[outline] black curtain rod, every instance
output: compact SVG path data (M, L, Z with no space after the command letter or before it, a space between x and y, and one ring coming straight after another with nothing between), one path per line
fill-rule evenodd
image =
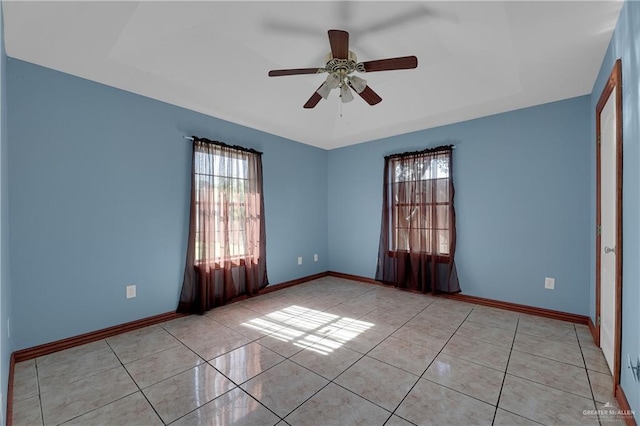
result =
M450 151L455 149L455 145L444 145L433 148L429 148L419 151L408 152L393 154L383 157L386 159L398 158L416 155L426 154L439 152Z
M184 139L191 141L198 142L202 142L211 144L223 147L235 149L241 151L262 155L263 153L254 149L250 148L243 147L238 145L230 145L223 142L217 141L213 141L208 139L195 136L185 136Z

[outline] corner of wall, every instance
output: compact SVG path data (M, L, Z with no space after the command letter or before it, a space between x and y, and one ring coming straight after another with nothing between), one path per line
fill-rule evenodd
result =
M0 3L0 367L0 402L2 406L2 414L1 423L6 422L8 385L10 357L12 350L12 341L8 333L8 326L7 322L11 312L11 305L9 301L11 297L11 290L9 268L8 233L9 229L8 222L8 139L7 133L6 72L7 58L4 45L4 34L2 6Z

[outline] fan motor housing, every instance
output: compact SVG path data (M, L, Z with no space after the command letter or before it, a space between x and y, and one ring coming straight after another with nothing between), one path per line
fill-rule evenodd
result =
M326 59L326 64L325 68L327 72L331 73L335 73L348 74L353 72L357 70L357 57L355 53L349 50L348 59L343 59L333 58L331 53L327 54Z

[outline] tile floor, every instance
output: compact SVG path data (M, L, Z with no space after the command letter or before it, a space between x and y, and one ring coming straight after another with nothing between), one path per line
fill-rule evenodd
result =
M228 425L232 424L253 425L511 425L621 423L584 414L583 410L594 410L615 401L611 393L611 377L601 351L594 345L587 327L558 321L330 277L325 278L216 309L203 316L189 316L17 364L14 375L14 425Z

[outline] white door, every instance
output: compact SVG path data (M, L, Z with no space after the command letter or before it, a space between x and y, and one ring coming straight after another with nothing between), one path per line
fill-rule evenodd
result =
M616 89L614 88L601 113L600 120L601 137L600 141L601 169L600 179L601 191L601 247L600 290L601 294L600 301L600 345L610 369L613 373L614 367L614 348L616 321L615 303L616 297L616 227L617 207L616 184L617 180L616 147Z

